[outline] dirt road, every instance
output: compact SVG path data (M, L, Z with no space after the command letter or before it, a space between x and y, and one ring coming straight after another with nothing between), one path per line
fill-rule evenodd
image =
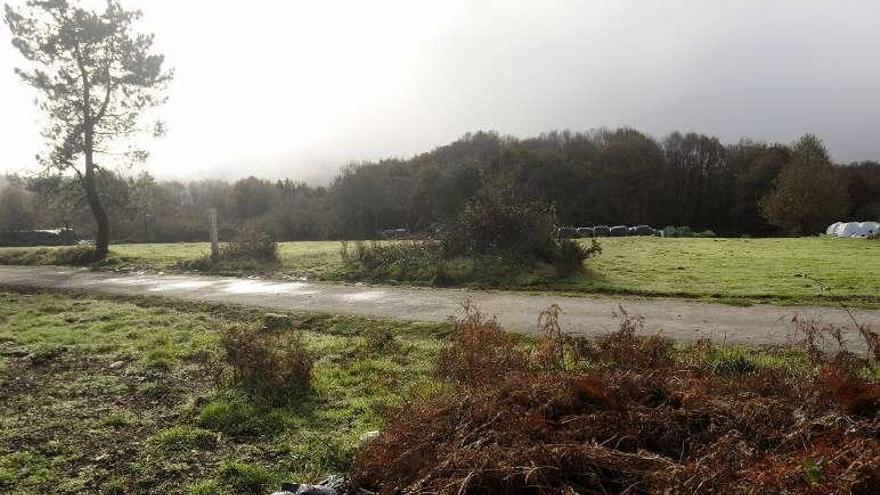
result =
M644 317L647 331L661 331L667 336L678 339L709 337L717 341L750 344L786 342L792 332L791 317L799 315L846 327L853 333L853 323L844 310L819 307L761 305L742 307L673 299L643 299L612 297L572 297L504 292L449 289L381 287L305 282L279 282L253 279L227 278L190 275L119 274L60 267L30 267L0 266L0 286L11 285L39 288L76 289L117 295L157 295L186 300L250 305L282 310L303 310L422 321L444 321L458 312L462 302L469 299L485 313L495 315L506 328L524 332L534 331L538 314L552 304L558 304L563 310L562 322L565 330L582 333L604 333L617 327L615 315L621 305L630 314ZM860 310L855 312L859 321L880 329L880 310Z

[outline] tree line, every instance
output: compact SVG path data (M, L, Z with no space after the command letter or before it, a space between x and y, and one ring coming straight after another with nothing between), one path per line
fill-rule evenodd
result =
M106 256L110 238L132 241L178 241L207 239L204 214L208 208L218 208L226 232L244 226L268 231L280 240L373 237L381 229L402 228L415 233L428 233L456 216L474 199L539 202L554 206L553 216L568 225L619 224L681 225L728 235L813 234L833 220L877 219L880 176L877 162L835 166L820 139L808 134L790 145L746 141L724 146L717 138L694 133L673 133L660 140L630 128L582 133L552 132L524 140L482 131L413 158L354 164L343 169L329 187L313 187L294 180L269 181L251 177L238 181L160 182L148 174L127 177L110 169L115 160L131 163L145 160L147 154L130 137L147 132L162 135L162 123L146 124L147 110L163 103L173 74L164 64L164 57L153 49L153 35L136 29L142 12L126 10L118 0L108 0L102 10L91 10L86 2L62 0L29 1L17 7L5 6L4 19L24 63L15 72L38 92L37 104L47 118L42 134L48 149L38 157L45 174L31 179L12 178L0 196L0 231L67 225L95 238L95 260Z
M289 179L273 181L251 177L232 182L218 180L158 181L147 172L134 176L102 170L96 179L103 202L107 205L113 237L119 241L142 242L198 241L207 239L206 209L217 207L225 235L245 225L267 231L280 240L297 240L374 237L380 229L405 228L414 233L428 233L447 219L456 217L470 200L504 191L509 197L552 204L562 225L627 224L682 225L732 236L813 235L835 220L875 220L880 217L880 163L868 161L843 165L833 164L821 140L809 134L788 145L746 141L724 146L717 138L695 133L673 133L660 140L630 128L582 133L551 132L523 140L490 132L478 132L409 159L392 159L348 165L324 188ZM0 231L68 226L88 236L96 230L87 202L75 177L52 175L26 178L11 176L0 193Z

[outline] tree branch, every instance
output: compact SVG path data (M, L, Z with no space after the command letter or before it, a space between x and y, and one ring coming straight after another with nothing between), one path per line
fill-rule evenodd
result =
M106 89L103 102L99 111L95 118L95 122L100 121L104 116L107 110L110 101L110 97L114 88L113 84L111 83L110 76L110 71L109 66L105 69L106 79Z

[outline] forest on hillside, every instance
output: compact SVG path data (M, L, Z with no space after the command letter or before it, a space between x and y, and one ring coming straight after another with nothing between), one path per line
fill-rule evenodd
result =
M471 133L452 143L413 157L352 164L343 168L328 187L314 187L293 179L269 180L251 177L232 182L218 180L158 181L146 172L134 176L102 169L99 181L110 215L114 240L133 242L165 242L207 240L206 209L218 208L222 231L227 235L244 224L269 232L279 240L297 240L374 237L382 229L405 228L414 233L428 233L437 225L459 214L466 204L475 197L503 194L512 201L539 201L554 205L560 225L645 224L657 227L680 225L730 236L812 235L835 220L875 220L880 218L880 163L872 161L834 165L821 140L809 134L788 145L744 140L727 146L714 137L693 133L673 133L659 140L637 130L626 128L579 133L554 131L523 140L490 132ZM0 231L71 227L87 237L95 228L80 189L71 176L8 176L0 185Z

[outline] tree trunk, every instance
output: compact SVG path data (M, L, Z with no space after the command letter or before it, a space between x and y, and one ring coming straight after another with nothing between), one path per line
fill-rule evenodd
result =
M110 234L108 217L99 197L95 181L95 167L93 159L93 129L90 123L87 123L85 133L85 145L84 149L85 161L85 173L82 180L86 198L97 226L97 231L95 245L95 254L96 260L102 260L106 258L109 248L109 238Z
M100 200L95 183L94 170L94 166L87 165L86 173L84 178L83 185L87 201L90 207L94 219L97 225L97 231L95 245L95 252L96 260L102 260L106 258L109 248L109 221L105 210Z
M91 86L77 40L74 46L83 86L83 119L84 145L83 149L85 164L85 171L81 178L83 188L97 227L95 246L95 260L102 260L106 258L109 248L109 220L99 197L95 180L94 147L94 131L96 120L92 112L90 95L91 91ZM109 85L107 94L109 97Z

